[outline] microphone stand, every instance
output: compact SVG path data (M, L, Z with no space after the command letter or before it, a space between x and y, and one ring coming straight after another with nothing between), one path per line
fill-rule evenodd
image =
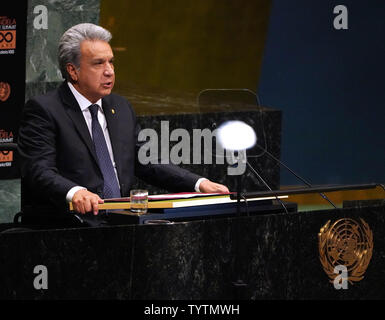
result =
M241 213L241 206L240 202L241 198L241 189L242 175L238 175L237 178L237 198L236 196L237 202L237 215L239 218L242 214ZM246 160L246 164L248 167L257 177L269 191L274 192L270 186L268 184L261 176L251 165L247 159ZM274 195L276 199L284 209L287 214L288 214L288 212L287 208L281 200L277 195ZM245 201L246 203L247 201L246 197L243 197Z
M240 259L241 241L240 237L242 230L240 218L241 216L240 200L241 196L241 186L242 178L243 174L239 174L236 179L237 187L237 214L238 220L237 218L234 225L235 235L235 260L234 258L236 280L232 282L232 283L235 288L234 292L236 300L240 300L245 299L245 292L248 285L241 278L241 263L237 263L242 259Z
M237 216L240 217L241 215L240 203L241 195L241 188L242 176L241 174L237 176Z
M312 187L312 185L304 179L297 174L282 162L274 156L264 148L256 143L256 146L261 150L265 152L274 160L284 167L296 177L304 183L309 187ZM322 198L329 202L336 210L337 208L333 202L323 193L322 192L318 194L320 194ZM261 102L258 95L256 94L255 93L256 103L257 101L257 106L261 107Z
M232 282L235 288L235 298L238 300L247 298L247 292L248 284L244 282L241 278L241 272L240 268L241 264L236 262L241 261L240 257L241 253L240 252L242 247L241 242L240 236L242 231L241 222L238 218L234 226L235 230L235 257L235 273L237 276L236 280ZM241 190L242 174L237 176L237 217L240 218L241 216L240 200L241 196ZM246 158L246 164L251 170L270 191L273 191L267 183L257 172L251 165ZM286 207L276 194L275 196L278 201L282 206L287 214L289 213ZM245 202L247 203L246 197L244 197Z
M246 163L248 166L252 171L259 179L269 190L273 192L273 190L271 188L267 183L258 173L250 164L247 160ZM288 214L288 211L286 207L279 197L276 195L274 195L276 199L281 205L284 209L287 214Z

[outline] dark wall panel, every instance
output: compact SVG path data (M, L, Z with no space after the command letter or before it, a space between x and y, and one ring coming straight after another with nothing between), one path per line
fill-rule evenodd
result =
M385 2L380 0L366 1L314 1L298 0L294 1L276 0L272 4L269 27L258 91L263 104L283 110L282 159L294 169L314 183L350 183L385 182L385 128L384 124L385 114L384 104L385 98L384 82L385 24ZM333 12L334 7L342 3L348 8L348 30L336 30L333 26L333 21L336 16ZM281 184L296 184L299 182L287 172L282 171Z

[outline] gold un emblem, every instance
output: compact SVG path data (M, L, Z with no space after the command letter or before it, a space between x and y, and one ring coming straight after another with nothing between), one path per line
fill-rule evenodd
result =
M362 219L360 219L361 223L357 223L355 220L348 218L343 218L331 224L330 220L321 228L318 235L319 241L319 248L320 260L324 270L331 280L332 283L337 275L334 271L336 266L340 265L345 266L348 272L348 281L352 284L363 279L366 270L372 257L373 245L373 235L367 223Z

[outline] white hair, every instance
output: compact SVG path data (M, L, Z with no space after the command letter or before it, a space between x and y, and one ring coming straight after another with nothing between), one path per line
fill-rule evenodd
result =
M78 69L80 65L80 47L81 43L85 40L99 40L108 42L111 40L112 36L110 32L102 27L89 23L83 23L74 26L67 30L62 36L59 42L58 53L59 66L63 77L67 80L71 79L67 71L66 66L69 62L75 65Z

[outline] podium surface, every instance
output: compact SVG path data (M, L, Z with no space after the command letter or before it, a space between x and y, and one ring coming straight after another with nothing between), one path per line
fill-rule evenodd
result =
M153 299L157 300L172 299L317 299L384 299L385 266L385 203L381 201L368 205L362 204L339 209L305 212L278 213L158 224L123 225L93 228L7 232L0 232L0 268L3 275L0 280L0 299ZM372 248L371 257L365 261L361 280L348 282L348 289L336 289L323 263L329 259L333 248L339 248L338 255L345 253L344 261L353 261L349 247L360 246L365 242L368 250ZM321 256L319 236L321 229L346 219L368 227L373 238L357 239L354 234L343 243L328 247L322 252L329 252L329 257ZM34 272L35 266L45 266L48 272L48 289L34 289L34 282L39 274Z

